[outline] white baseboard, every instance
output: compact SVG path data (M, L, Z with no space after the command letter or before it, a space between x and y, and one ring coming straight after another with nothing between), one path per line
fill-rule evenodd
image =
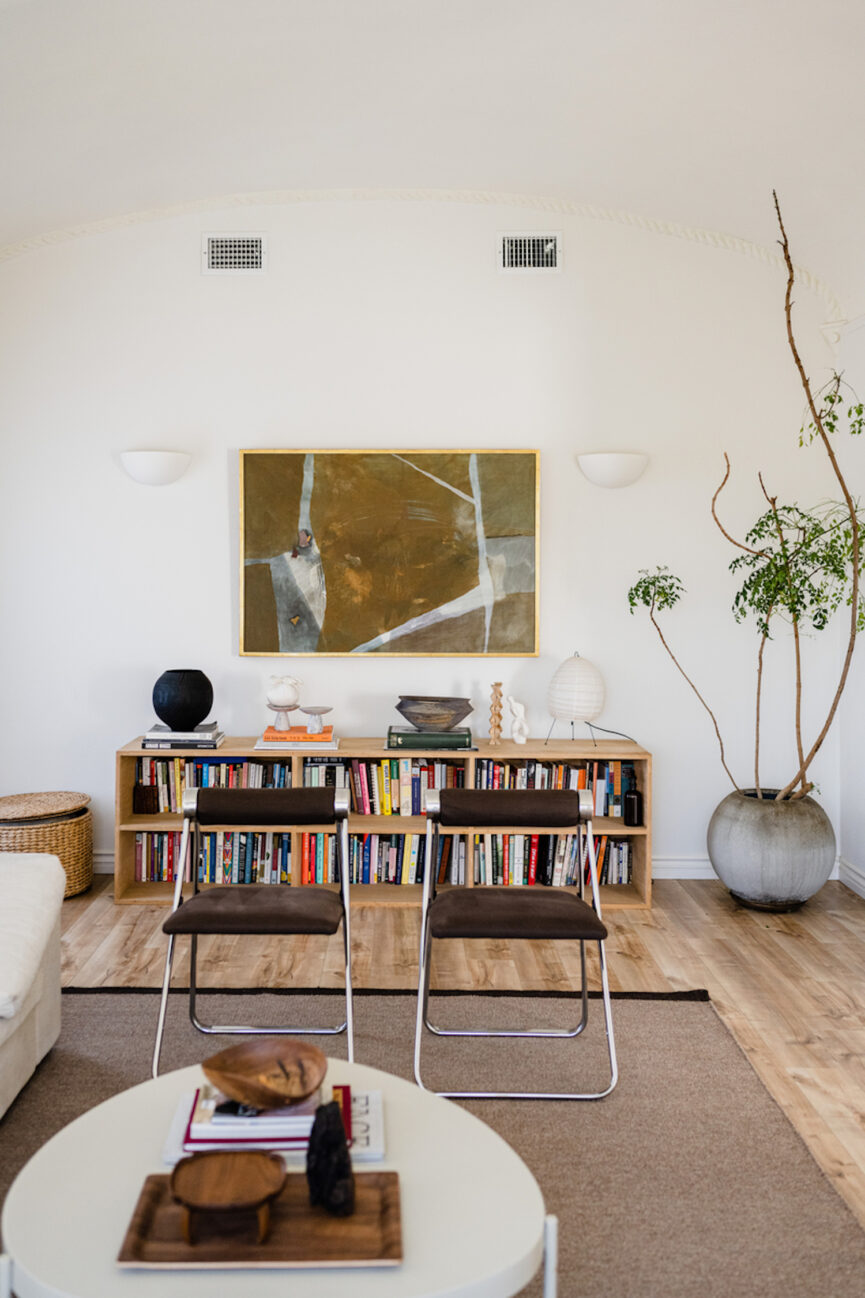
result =
M113 852L102 850L94 850L93 857L93 868L94 874L105 874L110 875L114 873L114 859Z
M718 879L710 863L708 858L680 857L653 857L652 864L652 879Z
M865 897L865 871L854 865L843 858L840 858L838 876L841 882L860 896Z

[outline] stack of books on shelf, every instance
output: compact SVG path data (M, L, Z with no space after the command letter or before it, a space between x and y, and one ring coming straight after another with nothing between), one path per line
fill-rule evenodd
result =
M200 724L190 731L174 730L165 724L156 724L142 736L142 747L149 749L199 748L204 749L216 749L224 742L225 734L219 727L217 721Z
M304 727L294 727L288 730L279 730L269 725L255 744L256 750L298 750L310 748L316 751L336 751L339 746L339 739L333 735L333 726L326 726L319 732L310 732Z
M473 748L470 728L464 727L456 727L446 731L423 730L412 727L390 726L388 729L386 747L390 749L402 748L421 749L456 749L467 750Z
M348 1085L323 1086L305 1100L277 1109L259 1110L228 1099L206 1081L192 1094L185 1094L179 1102L163 1153L164 1162L173 1163L186 1154L211 1150L246 1150L263 1149L305 1155L318 1106L332 1099L339 1103L352 1161L369 1161L384 1158L384 1132L382 1095L380 1091L352 1092Z

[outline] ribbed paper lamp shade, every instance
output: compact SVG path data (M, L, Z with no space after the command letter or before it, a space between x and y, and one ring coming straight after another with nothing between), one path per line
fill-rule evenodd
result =
M548 711L555 718L568 721L592 721L600 715L605 701L605 686L600 672L593 664L575 653L563 662L556 671L550 683L547 698Z

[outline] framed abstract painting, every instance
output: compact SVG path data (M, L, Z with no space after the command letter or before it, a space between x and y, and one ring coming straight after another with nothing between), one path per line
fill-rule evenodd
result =
M537 451L384 451L244 450L240 452L240 652L244 655L457 655L532 656L538 653L538 519L539 459Z

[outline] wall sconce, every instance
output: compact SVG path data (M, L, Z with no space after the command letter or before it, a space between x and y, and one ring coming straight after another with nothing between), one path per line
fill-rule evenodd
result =
M573 722L578 721L591 722L599 716L603 709L605 701L605 686L601 672L591 663L576 653L561 664L554 674L548 689L547 700L548 711L554 720L559 719L571 722L573 736Z
M166 485L179 479L187 469L191 461L191 455L183 452L159 450L131 450L120 453L121 464L128 476L138 483L149 485Z
M596 452L577 455L579 467L586 478L595 485L607 488L623 487L634 483L642 474L648 462L648 455L644 453L630 452Z

